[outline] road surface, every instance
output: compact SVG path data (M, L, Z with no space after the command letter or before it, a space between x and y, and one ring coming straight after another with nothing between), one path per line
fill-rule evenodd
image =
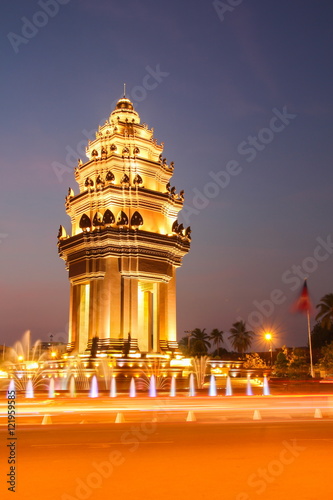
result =
M108 423L21 426L17 434L17 451L18 461L16 473L17 488L16 494L6 491L4 479L6 467L2 445L1 482L0 498L65 500L82 499L122 499L129 498L134 500L197 499L245 500L256 499L275 500L280 499L315 500L331 498L333 493L332 472L333 428L332 419L274 422L264 421L210 423L186 422L154 422L142 419L137 415L136 422L119 424Z

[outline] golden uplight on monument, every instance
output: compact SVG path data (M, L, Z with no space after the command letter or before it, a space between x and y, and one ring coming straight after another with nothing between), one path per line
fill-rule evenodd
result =
M72 229L69 235L60 227L58 238L59 255L66 263L70 285L70 311L68 351L72 354L81 355L90 350L93 337L98 336L100 344L98 348L99 354L111 352L113 357L121 357L130 336L130 345L127 354L127 358L140 358L143 353L170 359L170 349L167 343L176 343L176 270L182 265L182 259L190 249L191 231L176 221L183 206L184 191L177 192L176 186L170 186L175 163L169 163L163 156L164 145L157 142L153 130L145 124L141 124L139 116L130 100L123 96L117 103L108 120L98 128L95 140L89 141L87 148L88 162L79 160L74 174L79 188L78 195L69 187L65 206L72 223ZM175 345L171 354L176 358L180 356Z

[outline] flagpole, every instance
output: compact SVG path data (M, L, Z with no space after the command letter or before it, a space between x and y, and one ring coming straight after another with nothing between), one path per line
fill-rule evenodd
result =
M312 348L311 337L310 318L310 312L308 307L307 310L307 316L308 334L309 347L310 357L310 365L311 377L314 378L313 362L312 355Z

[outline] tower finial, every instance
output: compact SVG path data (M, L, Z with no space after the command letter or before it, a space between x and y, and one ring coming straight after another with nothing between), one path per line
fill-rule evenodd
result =
M126 98L126 83L124 83L124 96L122 97Z

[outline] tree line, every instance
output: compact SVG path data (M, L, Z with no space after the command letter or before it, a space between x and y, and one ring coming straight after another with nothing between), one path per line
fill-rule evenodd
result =
M206 355L211 348L215 348L213 354L220 356L228 352L225 348L221 347L224 342L224 331L215 328L208 334L205 329L196 328L191 331L179 341L179 346L185 356L199 356ZM316 320L317 322L312 331L311 336L313 349L319 351L326 346L331 345L333 359L333 292L323 296L316 307L317 311ZM241 356L250 349L255 336L255 332L248 330L245 321L236 321L230 329L228 338L233 349Z
M224 331L217 328L215 328L208 334L205 328L203 329L196 328L185 336L179 341L179 346L184 354L188 356L197 356L206 355L211 347L215 346L214 354L219 355L227 352L226 349L221 349L220 345L224 343ZM230 334L228 338L234 350L242 356L251 346L255 334L252 330L247 330L245 321L239 321L234 323L230 329Z

